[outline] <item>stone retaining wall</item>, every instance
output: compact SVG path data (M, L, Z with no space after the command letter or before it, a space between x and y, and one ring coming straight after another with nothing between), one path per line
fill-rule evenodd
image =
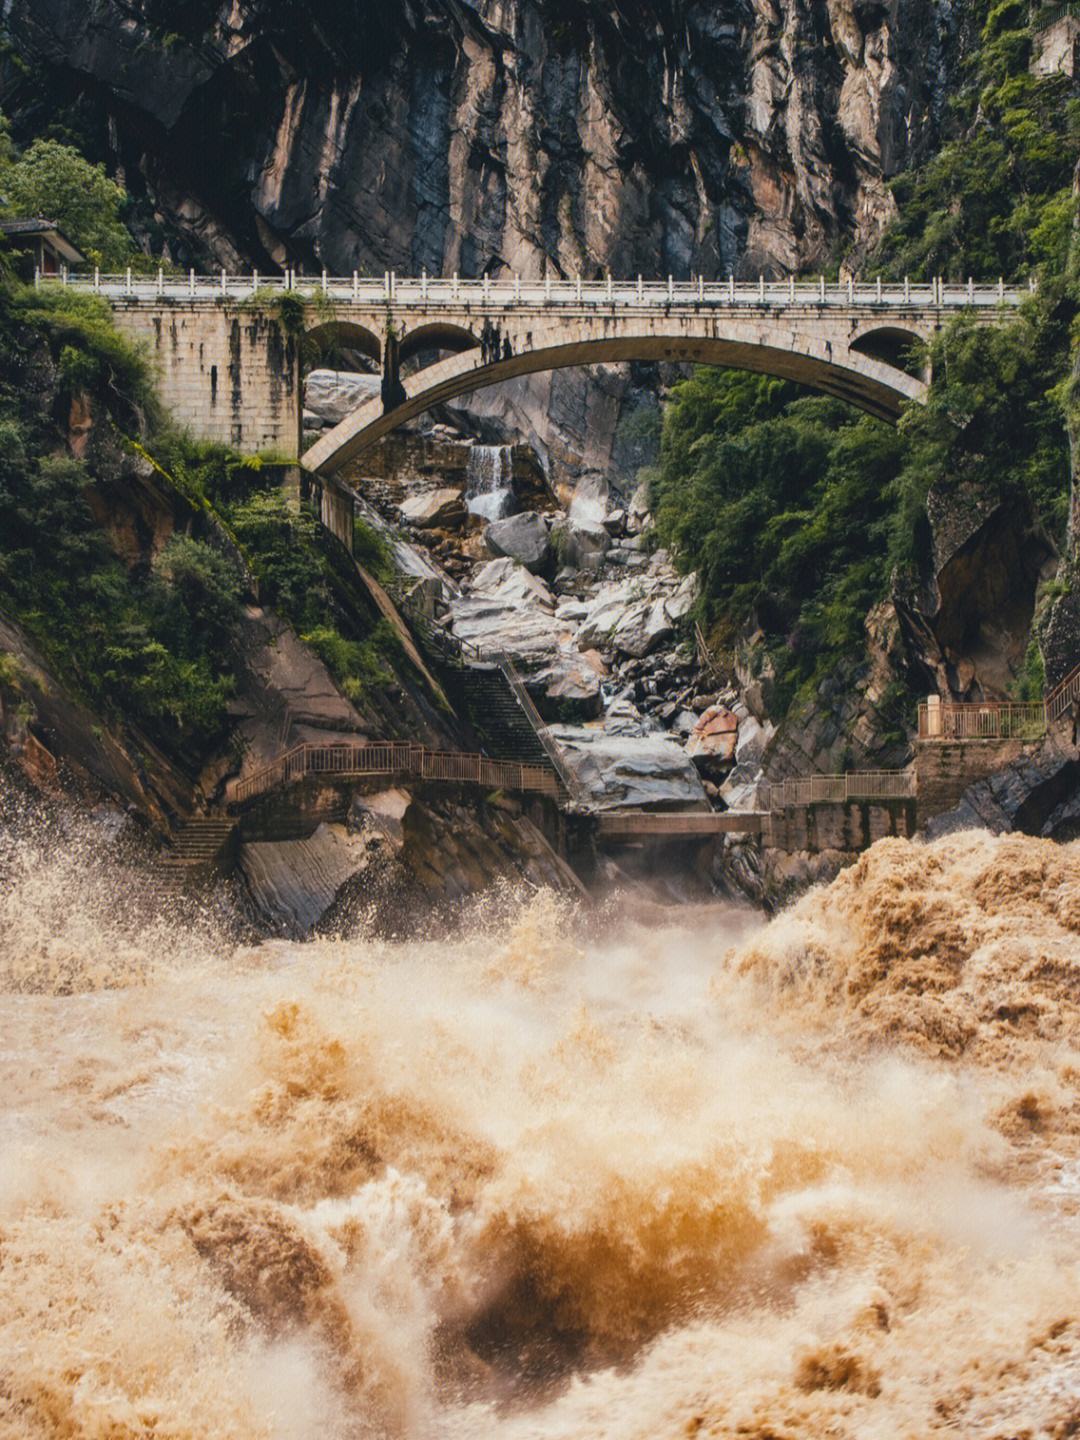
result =
M120 331L145 347L156 373L161 399L177 424L200 439L224 442L247 454L271 449L289 460L298 458L300 441L300 393L299 346L295 337L286 334L278 318L266 309L247 308L243 303L163 298L158 304L114 301L114 319Z
M972 740L952 742L926 742L918 745L915 760L919 821L922 825L937 815L953 809L968 786L1006 767L1020 758L1025 748L1021 739L1004 740Z
M913 837L916 829L916 802L913 798L875 801L855 800L843 803L821 803L774 811L763 819L762 841L763 847L792 852L819 853L825 851L855 852L864 850L885 836Z

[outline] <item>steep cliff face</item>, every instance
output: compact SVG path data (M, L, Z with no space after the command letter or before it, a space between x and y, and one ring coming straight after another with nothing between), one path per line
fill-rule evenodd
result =
M16 52L35 78L47 73L49 102L66 95L68 118L137 194L148 239L186 264L326 266L330 271L559 274L777 274L814 269L847 247L856 266L892 212L887 178L924 154L937 138L951 67L963 47L961 9L950 0L653 0L401 0L382 8L357 0L297 6L285 0L161 4L155 0L8 0L7 22ZM519 385L508 405L522 423L540 423L559 463L571 466L592 426L591 452L582 468L604 468L625 384L609 376L601 385L541 377ZM44 91L8 66L2 103L31 124Z
M883 182L933 141L956 40L952 0L732 0L723 6L692 0L496 0L394 5L377 20L357 4L297 9L277 0L223 6L204 36L182 17L193 8L109 0L12 0L7 22L19 53L100 102L116 158L133 184L138 171L165 218L224 263L270 257L350 269L478 273L506 266L524 274L668 273L785 272L818 264L843 240L871 243L891 207Z

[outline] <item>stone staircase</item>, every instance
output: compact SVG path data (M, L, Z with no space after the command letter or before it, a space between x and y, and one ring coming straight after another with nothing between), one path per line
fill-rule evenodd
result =
M470 666L458 672L456 687L462 697L471 720L484 741L486 751L495 758L549 767L551 762L533 727L501 670L495 666L488 668Z
M163 857L162 868L167 879L178 888L189 882L210 878L217 870L225 868L237 825L236 817L209 816L197 815L190 818L175 838L171 853Z
M557 775L561 803L589 809L589 799L547 728L508 656L501 652L483 650L462 641L428 619L411 604L407 593L398 592L397 602L419 644L448 678L478 732L482 735L492 757L545 766Z

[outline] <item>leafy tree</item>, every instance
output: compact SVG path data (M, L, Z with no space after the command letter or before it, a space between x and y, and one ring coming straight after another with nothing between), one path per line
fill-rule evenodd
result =
M209 659L222 666L227 662L240 610L242 581L236 564L205 542L183 535L174 535L154 561L153 601L160 632L167 634L185 650L191 652L204 651Z
M40 216L55 220L75 245L82 249L92 263L105 269L120 270L132 252L132 239L119 218L127 201L126 193L109 178L101 165L91 165L76 149L53 140L36 139L19 159L7 162L0 173L0 179L10 212L25 216Z
M661 539L677 548L682 565L702 573L704 618L735 628L754 609L788 678L786 696L802 681L819 675L860 642L864 617L888 581L883 561L890 507L889 487L900 471L904 443L895 431L832 400L806 394L787 381L704 368L673 391L665 416L660 464L650 479L651 500Z

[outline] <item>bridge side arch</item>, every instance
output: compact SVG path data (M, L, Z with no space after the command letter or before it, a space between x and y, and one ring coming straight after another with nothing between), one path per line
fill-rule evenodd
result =
M399 350L400 363L405 364L417 354L426 350L445 350L456 354L480 347L482 341L468 329L462 326L447 322L431 322L408 330L401 338Z
M849 342L850 349L921 379L928 379L924 350L925 336L918 330L893 324L877 324L863 327Z
M482 351L470 348L404 378L398 403L387 409L378 397L363 404L304 454L307 468L330 474L398 425L437 405L518 376L566 367L634 360L689 362L767 373L790 379L839 398L889 423L895 423L905 403L925 400L925 381L881 360L846 346L820 341L800 350L788 349L746 336L684 336L655 333L590 336L560 344L543 344L487 362Z
M378 364L382 363L383 355L381 342L378 336L368 327L347 319L321 319L305 329L305 338L311 347L323 350L347 349L355 351Z

